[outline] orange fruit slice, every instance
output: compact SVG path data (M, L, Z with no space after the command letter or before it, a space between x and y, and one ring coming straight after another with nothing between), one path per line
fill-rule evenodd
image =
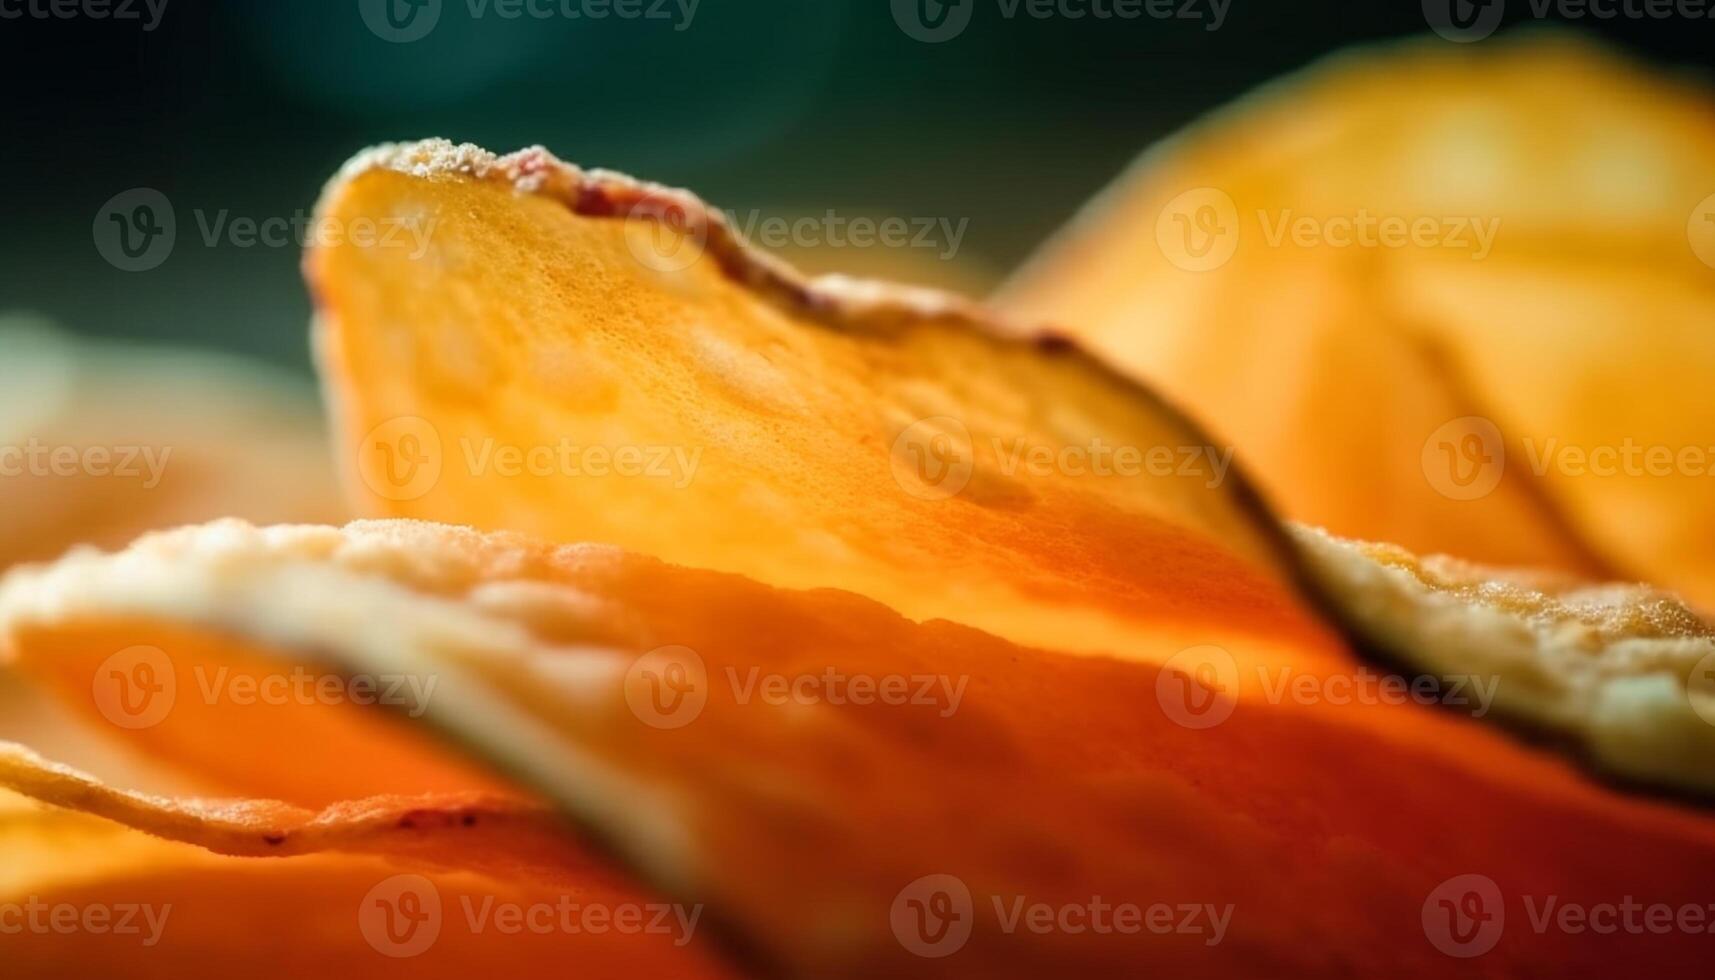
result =
M371 512L519 530L558 540L606 542L692 566L740 573L780 587L842 587L874 598L917 620L950 618L1027 643L1163 661L1187 646L1244 635L1259 657L1339 658L1338 645L1293 597L1291 551L1227 453L1165 404L1056 338L1008 326L944 294L835 279L807 280L738 242L721 217L687 194L561 163L538 148L499 158L473 147L433 141L377 149L354 160L323 196L321 219L339 226L402 224L424 228L424 249L336 243L311 250L305 268L318 309L318 346L348 481Z

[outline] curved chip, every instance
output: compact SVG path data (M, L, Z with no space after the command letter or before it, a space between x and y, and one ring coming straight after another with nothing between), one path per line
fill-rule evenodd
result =
M424 718L548 794L634 870L727 929L751 965L791 975L1030 975L1068 965L1096 972L1176 968L1211 976L1443 973L1463 949L1434 927L1438 896L1466 896L1476 874L1516 922L1547 899L1584 908L1626 899L1675 908L1702 903L1715 862L1715 826L1706 815L1597 788L1557 760L1454 714L1404 702L1357 703L1346 714L1291 711L1243 699L1214 716L1177 669L1030 650L948 622L916 624L864 598L831 590L791 592L591 546L552 546L513 536L404 522L374 522L337 529L216 525L149 537L121 556L84 555L10 576L0 591L0 626L13 641L87 623L163 621L277 651L316 650L353 673L396 669L407 660L444 678ZM1701 934L1630 936L1509 928L1480 954L1497 973L1561 969L1682 971L1702 953ZM1133 929L1038 929L1020 923L1096 913L1124 906Z
M322 245L306 256L306 273L318 308L318 348L349 481L374 512L531 532L555 540L608 542L691 566L737 572L777 586L850 588L921 620L946 617L1026 642L1161 661L1193 641L1241 634L1262 657L1341 658L1337 642L1293 598L1291 552L1230 457L1169 407L1060 340L1008 327L948 295L831 278L809 281L740 243L719 214L687 194L561 163L538 148L499 158L473 147L429 141L379 148L357 157L329 187L319 208L324 222L411 225L425 231L423 249Z
M1414 43L1347 54L1257 93L1146 154L1016 277L999 299L1008 311L1055 323L1174 398L1236 445L1285 515L1349 536L1496 564L1539 565L1591 576L1654 581L1705 605L1715 604L1715 402L1704 393L1715 366L1715 223L1713 100L1708 89L1653 74L1580 40L1535 36L1468 46Z

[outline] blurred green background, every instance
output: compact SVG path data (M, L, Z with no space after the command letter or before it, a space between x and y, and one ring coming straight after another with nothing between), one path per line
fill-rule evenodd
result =
M168 339L259 356L307 373L307 300L298 279L296 243L247 243L230 233L234 220L306 216L323 181L355 150L378 141L439 135L503 150L540 142L567 159L690 187L718 206L764 216L843 212L969 222L951 259L926 254L904 277L981 291L994 282L1144 146L1257 84L1353 43L1428 32L1419 0L1312 3L1242 0L1151 0L1172 16L1004 16L1009 0L899 0L922 17L969 14L958 36L932 44L911 37L891 0L699 0L618 0L642 16L566 16L604 9L605 0L393 0L396 21L426 34L414 40L389 39L380 0L166 0L157 20L143 0L91 0L50 12L51 0L0 0L0 69L8 83L4 106L0 310L35 310L81 333ZM171 255L146 272L123 272L96 250L104 202L138 186L156 189L171 202L178 226ZM1699 71L1715 49L1715 23L1584 17L1578 25L1658 62ZM842 265L835 248L799 257L816 272ZM1504 22L1536 21L1527 0L1511 0ZM137 19L93 16L92 9L131 5ZM1073 11L1116 0L1064 0Z

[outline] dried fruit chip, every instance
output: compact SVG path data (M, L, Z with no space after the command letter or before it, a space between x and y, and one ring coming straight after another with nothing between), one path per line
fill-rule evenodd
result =
M1437 898L1500 902L1515 917L1547 900L1584 907L1632 896L1673 909L1702 903L1715 862L1715 824L1705 815L1596 788L1559 761L1452 713L1383 701L1336 713L1290 711L1243 699L1213 723L1189 711L1191 683L1168 668L1025 649L950 622L915 624L868 600L833 590L791 592L591 546L562 546L404 521L332 529L211 526L149 537L122 556L75 555L53 567L14 573L0 590L0 629L18 646L79 624L159 622L241 639L256 651L315 650L354 673L417 669L443 678L424 718L549 795L642 876L729 930L749 965L796 975L1035 975L1056 964L1098 971L1186 968L1204 976L1370 974L1437 975L1470 946L1450 932ZM1701 935L1616 935L1508 928L1483 953L1493 970L1684 970L1701 955ZM1173 930L1037 931L1013 916L1110 915L1120 905L1176 922Z
M427 256L345 245L312 254L307 268L323 304L323 353L361 483L383 510L619 541L689 563L737 569L780 584L849 586L920 618L940 615L1059 649L1099 649L1168 664L1239 697L1330 710L1329 698L1286 698L1268 669L1344 682L1359 668L1339 650L1301 629L1233 631L1235 617L1255 627L1254 576L1230 583L1208 576L1210 547L1256 557L1253 521L1227 519L1252 499L1241 482L1188 489L1168 473L1100 474L1065 465L1080 448L1129 445L1111 434L1121 422L1200 438L1142 389L1125 388L1073 353L1001 339L957 300L887 287L801 281L734 242L718 217L688 196L606 174L586 174L534 150L503 158L434 140L361 155L331 187L323 207L341 220L417 221L435 228ZM1500 525L1490 542L1507 551L1506 535L1560 549L1560 563L1590 569L1514 469L1474 496L1449 483L1420 516L1433 523L1475 504ZM1351 383L1373 385L1377 402L1397 395L1398 374L1366 360L1400 339L1367 323L1362 305L1334 292L1299 309L1306 324L1351 326L1315 355L1352 357ZM639 474L579 471L543 447L564 432L600 445L670 444L705 462L670 488ZM1662 737L1686 754L1672 761L1618 763L1611 768L1651 782L1703 788L1698 730L1650 733L1650 718L1620 724L1626 737ZM868 422L932 392L945 412L929 430L915 422L901 437L923 468L901 473ZM1433 637L1411 634L1404 659L1418 668L1472 679L1499 676L1480 650L1458 659ZM1316 578L1334 589L1331 607L1372 634L1367 614L1386 586ZM1378 479L1428 487L1427 446ZM1336 492L1365 506L1391 508L1398 502L1375 483L1354 479ZM1163 510L1202 537L1178 544L1134 512ZM1289 461L1312 487L1326 482L1315 448ZM1353 421L1385 441L1400 419L1382 412ZM1372 465L1352 448L1372 440L1350 432L1321 446ZM1278 359L1262 358L1255 369L1291 385L1320 375L1280 372ZM1417 403L1430 419L1459 406L1438 396ZM778 509L779 526L758 529L756 502ZM1127 615L1097 622L1066 599ZM1049 473L1030 471L1030 450L1049 449ZM1140 532L1117 551L1101 537ZM1305 251L1305 261L1329 264L1328 254ZM981 439L964 421L979 412ZM1483 434L1454 432L1455 446ZM1250 304L1254 289L1229 297Z
M1482 561L1649 580L1715 604L1715 402L1704 393L1715 366L1715 306L1714 112L1710 91L1649 74L1620 58L1560 36L1464 47L1439 43L1344 56L1253 96L1144 156L1002 293L1008 310L1058 324L1174 398L1238 446L1284 514L1347 535Z
M565 165L538 148L499 158L472 147L431 141L376 149L355 159L326 192L320 211L332 223L415 223L428 229L426 251L342 243L312 250L305 267L319 310L318 344L345 461L359 492L376 512L535 532L555 540L608 542L691 566L738 572L778 586L846 588L878 599L916 619L950 618L1028 642L1163 661L1188 644L1242 634L1261 656L1340 657L1337 645L1294 600L1289 549L1226 452L1158 400L1057 339L1004 327L954 297L844 280L808 280L738 243L720 216L687 194Z

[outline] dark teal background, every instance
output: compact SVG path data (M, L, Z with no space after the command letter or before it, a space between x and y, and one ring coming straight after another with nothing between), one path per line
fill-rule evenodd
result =
M417 43L389 44L364 26L355 0L170 0L158 29L89 18L0 20L1 133L4 179L0 184L0 310L37 310L82 333L171 339L250 353L307 371L306 302L298 276L296 247L203 245L192 212L271 218L309 209L323 180L352 152L375 141L441 135L504 150L539 141L567 159L690 187L722 208L818 213L827 208L969 219L960 257L991 277L1010 267L1146 144L1258 83L1352 43L1425 31L1418 0L1333 3L1234 0L1218 32L1201 22L1002 19L982 0L964 34L943 44L921 44L900 31L885 0L702 0L687 31L660 21L470 18L465 0L446 0L434 32ZM138 185L165 192L179 216L178 244L159 269L125 274L104 261L93 246L91 224L105 200ZM1663 64L1696 67L1715 51L1715 22L1585 21L1584 26Z

